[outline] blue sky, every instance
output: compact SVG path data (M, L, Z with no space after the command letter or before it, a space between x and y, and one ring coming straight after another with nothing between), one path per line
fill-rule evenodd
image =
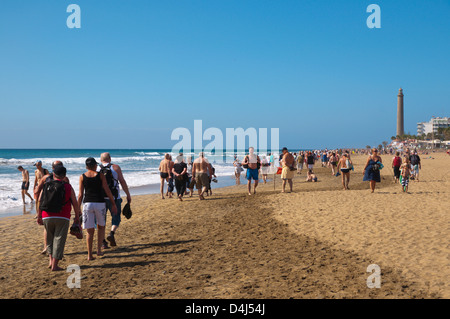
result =
M180 126L193 130L194 119L202 119L203 127L232 128L280 128L280 145L292 148L343 147L377 145L395 135L397 93L401 86L405 91L405 131L415 135L417 122L429 120L431 116L450 116L450 0L419 1L415 0L381 1L223 0L184 1L180 0L88 1L2 0L0 4L0 148L170 148L177 142L170 139L172 130ZM66 7L73 2L81 7L81 29L68 29ZM368 29L366 7L373 2L381 7L381 29Z

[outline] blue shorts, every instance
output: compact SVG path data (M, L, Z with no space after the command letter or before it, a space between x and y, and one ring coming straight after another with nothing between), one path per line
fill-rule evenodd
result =
M247 169L247 171L246 176L247 180L251 180L251 179L255 180L259 180L258 171L258 169Z
M111 209L111 203L109 199L105 199L106 205L106 210L109 210L111 214L112 220L112 225L115 226L119 226L121 221L121 208L122 200L121 198L117 198L115 202L117 209L117 214L115 215L112 214Z

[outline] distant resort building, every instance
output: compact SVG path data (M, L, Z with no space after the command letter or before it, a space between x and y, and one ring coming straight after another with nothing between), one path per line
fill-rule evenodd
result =
M434 117L428 122L423 122L417 123L417 135L426 135L430 133L438 133L438 129L441 128L446 128L450 127L450 118L446 117Z

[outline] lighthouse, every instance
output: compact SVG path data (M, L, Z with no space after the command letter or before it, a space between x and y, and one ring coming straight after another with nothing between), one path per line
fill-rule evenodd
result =
M399 136L403 136L404 134L404 108L403 97L404 97L402 88L400 88L399 91L398 95L397 112L397 131L396 135Z

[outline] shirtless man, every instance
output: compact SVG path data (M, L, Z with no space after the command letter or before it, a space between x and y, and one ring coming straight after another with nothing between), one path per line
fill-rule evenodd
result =
M248 181L247 183L248 187L248 194L251 195L251 181L253 178L254 182L254 194L256 194L256 188L258 185L259 179L258 174L260 163L260 157L255 154L254 153L254 148L250 146L249 150L249 154L245 157L243 162L242 163L243 166L248 165L246 177Z
M160 163L159 167L160 175L160 179L161 183L160 187L161 199L164 199L164 182L166 181L168 182L170 174L170 154L168 154L166 153L164 158Z
M286 147L282 149L282 153L283 155L280 164L282 167L282 171L281 175L282 181L282 193L286 192L285 191L286 182L288 182L290 187L290 192L292 192L293 188L293 184L292 180L294 176L295 168L295 160L294 156L290 153Z
M25 170L22 166L18 166L18 170L22 173L22 180L21 193L23 201L23 204L25 204L25 195L26 195L31 199L31 203L33 203L33 199L29 193L28 194L29 184L29 174L28 170Z
M200 152L199 157L194 160L193 164L192 173L192 178L195 180L197 187L200 201L204 199L204 193L208 191L209 182L209 178L208 171L211 176L214 174L211 171L211 166L208 161L204 156L204 152Z
M34 166L36 166L35 175L34 185L33 188L34 198L36 202L36 215L35 217L36 219L39 213L39 199L35 193L34 192L34 191L39 183L40 181L44 176L49 174L48 170L43 168L42 165L42 161L39 160L35 162Z

